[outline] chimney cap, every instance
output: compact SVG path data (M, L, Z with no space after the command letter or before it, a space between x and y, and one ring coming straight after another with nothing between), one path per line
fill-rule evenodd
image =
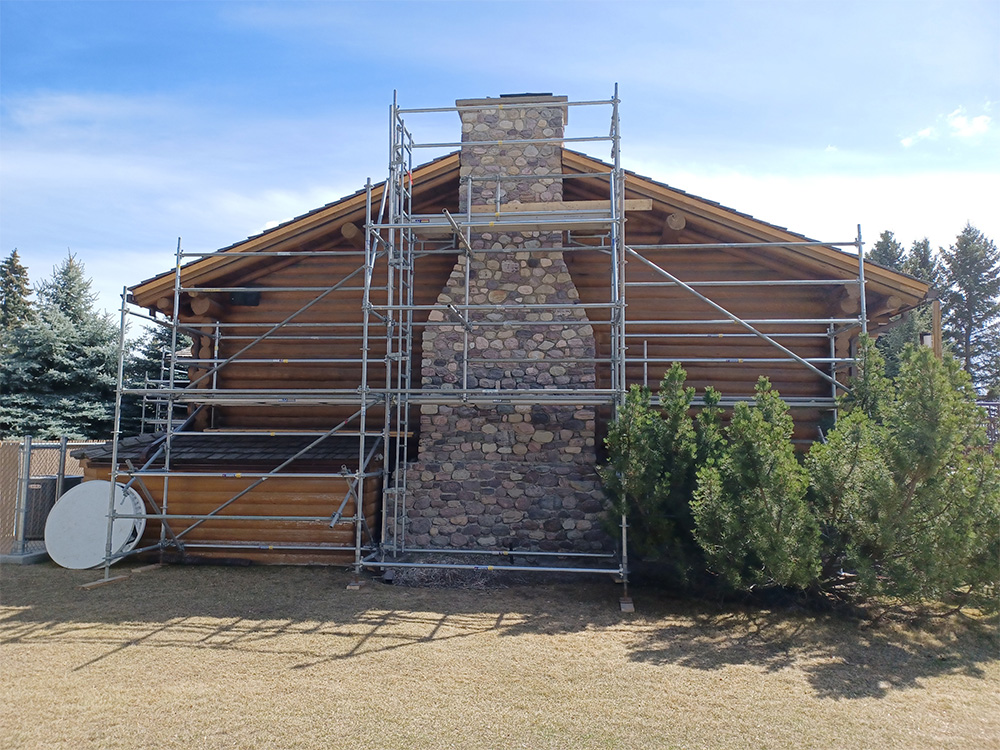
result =
M559 107L563 112L563 118L564 124L568 123L568 106L565 106L568 101L568 97L564 95L559 96L548 93L520 93L502 94L495 98L491 97L471 99L462 99L456 100L456 106L463 108L479 108L488 109L518 104L548 107Z

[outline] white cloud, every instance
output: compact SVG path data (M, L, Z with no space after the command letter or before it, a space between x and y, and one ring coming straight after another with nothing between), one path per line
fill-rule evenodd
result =
M241 118L184 100L52 93L5 100L0 181L3 186L0 246L7 252L17 246L34 282L45 277L70 247L91 272L101 308L116 309L122 284L132 284L171 267L178 234L188 249L213 250L257 233L267 219L298 215L361 188L366 174L381 180L386 164L383 135L369 122L318 114L276 116L270 113Z
M948 115L946 119L953 135L960 138L967 138L984 134L989 130L991 119L988 115L980 115L970 119L966 114L964 107L960 107Z
M967 139L983 135L989 132L992 120L989 115L983 114L972 117L968 116L964 107L959 107L947 115L938 117L938 124L941 125L946 135L954 138ZM901 139L900 144L905 148L910 148L922 141L936 139L939 134L938 128L930 126L920 130L916 133ZM983 107L984 111L989 111L991 103L987 102Z
M919 131L914 135L903 138L900 142L904 148L910 148L918 142L924 140L935 138L937 134L933 127L928 127Z
M157 120L178 113L166 99L152 96L122 96L110 94L46 93L21 97L10 102L9 111L12 123L18 126L37 130L63 127L70 125L77 127L86 123L107 125L113 122L122 122L128 120Z

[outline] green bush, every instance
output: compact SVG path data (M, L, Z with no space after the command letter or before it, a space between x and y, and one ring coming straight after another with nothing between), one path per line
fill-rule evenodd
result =
M954 358L936 359L927 347L909 346L903 351L894 388L884 389L877 399L856 398L845 401L845 414L825 445L815 445L808 458L815 510L824 530L822 587L866 602L875 599L912 605L950 600L996 610L1000 559L1000 457L988 448L970 380ZM878 379L879 357L868 344L865 351L873 381ZM842 570L857 577L850 588L843 587Z
M791 445L792 421L785 405L764 377L757 384L755 404L737 403L728 427L720 429L719 393L709 388L705 407L695 419L689 416L695 389L684 387L686 372L675 363L661 382L659 410L653 407L648 389L633 387L608 434L609 462L601 472L616 515L627 514L633 548L648 559L655 558L681 582L688 583L711 571L737 592L780 586L884 609L896 605L952 604L996 611L1000 606L1000 450L990 451L971 381L954 358L936 359L929 348L910 346L902 351L898 376L891 381L885 377L882 358L870 341L862 340L858 373L841 405L841 417L824 444L814 444L802 466Z
M675 362L660 381L659 410L651 406L651 393L647 387L632 386L606 440L610 458L608 464L599 470L612 505L611 527L624 512L628 518L630 547L645 560L659 560L678 583L688 583L692 574L703 568L700 551L692 535L694 525L689 501L695 485L697 467L710 461L719 439L719 394L709 387L704 397L704 407L695 420L690 415L695 389L684 387L686 372Z
M697 485L691 506L695 523L694 537L700 545L711 569L720 574L736 589L747 589L761 584L804 588L813 582L818 572L818 528L805 497L808 484L807 474L795 457L791 439L793 424L787 408L765 377L757 381L755 406L744 403L735 406L731 422L725 432L726 442L716 464L702 466L697 473Z

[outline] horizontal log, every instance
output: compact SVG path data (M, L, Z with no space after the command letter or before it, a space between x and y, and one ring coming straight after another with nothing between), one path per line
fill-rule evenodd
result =
M227 307L209 296L200 296L191 300L190 307L193 314L197 316L203 316L221 321L225 316L227 312Z
M667 228L674 231L679 231L685 228L687 222L685 216L680 213L672 213L667 216L665 223Z
M184 542L211 541L226 542L255 542L312 544L317 543L333 544L346 546L355 544L355 532L349 528L332 530L325 527L298 531L273 527L259 527L255 528L239 527L226 528L219 526L214 527L207 523L191 531L180 539ZM176 535L180 533L188 527L172 522L171 527ZM143 536L151 543L156 539Z
M789 365L779 364L747 364L742 367L695 363L688 363L683 365L689 380L703 379L710 383L715 382L722 384L737 382L756 382L758 374L767 375L773 384L796 385L807 383L823 384L827 382L800 364ZM643 365L637 363L628 365L626 374L641 376ZM647 368L649 373L657 372L657 367L651 365ZM663 364L658 367L663 370L669 369L670 364ZM603 374L599 369L598 374Z
M325 491L335 496L339 490L330 490L330 481L343 481L345 488L347 480L340 477L300 477L290 474L285 476L276 476L265 481L272 492L307 494L311 492L321 493ZM171 478L170 491L181 491L185 492L210 490L227 491L231 488L237 490L247 487L254 480L250 478L224 477L207 475L203 476L184 476ZM93 478L109 479L109 470L107 464L91 464ZM251 463L228 462L226 470L251 472L257 470ZM162 478L147 477L144 481L155 496ZM365 479L366 489L380 487L380 481L376 478Z
M292 516L317 516L330 515L339 507L348 492L346 486L343 492L336 494L284 494L271 492L258 495L255 490L250 491L221 511L221 515L269 515ZM209 514L237 495L240 490L224 491L213 491L196 488L186 491L171 487L169 494L169 509L171 513ZM353 499L347 503L353 513L354 503ZM151 488L155 498L158 493ZM263 484L268 485L272 481L268 481Z
M190 555L207 561L236 559L243 560L256 564L271 565L324 565L334 567L344 567L353 564L355 556L353 552L347 551L329 552L325 551L303 552L285 552L278 550L268 551L238 550L221 550L191 549ZM177 554L170 551L169 555Z
M271 388L276 389L356 389L361 382L360 373L360 364L348 365L338 363L326 365L340 369L337 379L325 378L322 372L307 373L300 370L286 372L279 366L255 365L253 372L246 367L240 369L229 366L220 377L220 387L230 389L246 388L251 389ZM384 383L383 368L368 368L372 383Z
M297 479L292 475L281 475L268 479L240 498L237 502L250 506L284 504L288 506L319 507L332 503L339 506L349 491L349 480L334 475L340 468L341 460L334 469L333 462L328 462L327 470L331 470L331 478L305 478ZM175 494L182 502L215 506L244 490L256 479L251 478L228 478L207 474L198 477L186 476L173 476L169 488L172 498ZM217 470L235 473L261 473L265 467L237 470L241 468L217 461ZM154 495L160 494L162 477L151 477L144 480L147 486ZM375 497L374 491L382 481L374 476L366 480L365 496ZM174 468L178 471L188 471L187 467L179 464Z
M303 406L235 406L215 408L216 416L214 428L238 431L246 430L271 431L297 430L324 431L345 421L344 429L356 435L360 421L357 417L345 422L355 414L358 407L351 405L344 407L307 405ZM376 411L369 410L369 425L373 419L378 429L382 427L382 409Z
M364 249L365 243L364 231L355 224L347 221L341 228L341 233L345 239L349 241L352 246L359 249Z

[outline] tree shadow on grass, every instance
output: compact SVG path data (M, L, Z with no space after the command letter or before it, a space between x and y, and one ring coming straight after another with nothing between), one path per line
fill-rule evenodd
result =
M611 624L618 620L616 590L610 580L578 586L546 583L505 588L502 577L491 590L411 588L385 585L372 576L359 591L346 590L354 576L339 568L278 567L168 566L85 591L80 586L101 579L100 571L69 571L50 565L0 568L0 650L6 645L56 645L80 649L82 656L73 671L84 670L131 649L179 649L191 653L209 649L283 657L288 669L309 669L331 662L491 634L555 633L584 630L599 621Z
M702 613L651 629L636 644L631 658L650 664L671 664L698 670L715 671L734 666L750 666L770 673L793 667L804 674L818 696L837 699L879 698L901 689L921 687L921 679L947 675L963 675L975 678L985 678L984 666L999 659L996 624L963 618L912 623L884 623L877 626L836 616L757 610L730 606L713 614Z
M770 673L792 668L804 673L817 696L839 699L881 697L900 689L919 688L924 678L957 674L983 679L985 666L999 658L995 624L951 619L915 626L890 623L876 627L838 617L671 600L654 590L638 590L635 615L623 615L616 604L622 590L605 578L554 582L544 579L503 589L503 577L489 590L402 588L371 580L359 591L346 591L352 576L342 570L325 568L170 566L92 590L78 588L101 577L94 571L67 571L52 565L0 568L0 644L52 644L82 647L83 655L74 668L81 671L134 647L182 649L192 653L205 649L265 654L283 659L288 669L305 669L373 654L492 635L507 638L591 633L595 639L616 639L635 662L710 671L745 665Z

